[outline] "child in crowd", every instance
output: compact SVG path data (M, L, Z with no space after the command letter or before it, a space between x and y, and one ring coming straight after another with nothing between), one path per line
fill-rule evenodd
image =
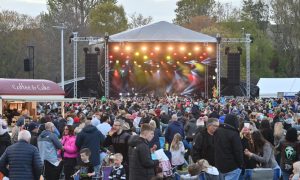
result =
M202 159L197 162L197 163L199 166L200 167L200 171L205 173L205 176L206 180L219 180L220 178L219 172L217 168L213 166L210 165L207 160L203 159Z
M92 178L95 174L94 170L94 166L92 164L89 160L89 159L91 155L91 151L87 148L84 148L80 150L80 155L82 163L81 161L79 165L79 170L73 175L74 177L78 175L80 180L92 180Z
M196 163L192 163L194 164L190 164L188 167L188 173L190 173L186 175L182 175L181 174L180 179L185 180L197 180L199 179L199 175L201 171L200 168L200 166Z
M299 180L300 178L300 161L296 161L298 162L293 163L293 174L290 176L291 180Z
M121 163L122 163L123 159L123 158L122 154L118 153L117 152L114 156L114 165L112 170L109 176L109 179L112 180L117 180L126 179L126 173L125 169Z
M181 135L178 133L176 133L173 138L171 145L170 150L172 156L171 160L172 166L177 166L178 171L179 170L182 170L182 166L183 166L185 162L184 155L185 151L184 144L183 144Z

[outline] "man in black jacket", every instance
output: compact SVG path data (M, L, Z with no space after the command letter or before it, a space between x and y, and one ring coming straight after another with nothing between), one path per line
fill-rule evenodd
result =
M26 180L24 179L36 180L40 179L40 177L42 173L43 164L40 157L37 147L33 146L34 145L29 144L31 136L29 132L27 130L23 130L19 132L18 137L18 141L14 144L8 147L0 159L0 169L6 171L2 173L6 174L5 175L9 176L10 179L17 180ZM7 165L9 165L9 169L7 169Z
M148 124L143 124L141 128L141 132L140 136L135 135L130 138L129 141L129 172L130 172L129 176L129 180L149 180L153 177L155 176L154 168L158 163L157 161L153 161L151 158L151 154L148 142L151 141L154 136L154 129Z
M239 128L239 123L236 116L234 115L228 114L225 119L224 124L221 124L219 128L216 131L214 135L215 151L215 165L225 179L238 179L240 175L243 162L243 150L241 140L239 135L238 126Z
M90 162L93 164L95 173L96 175L94 176L98 176L99 175L100 167L100 156L99 158L100 146L102 145L104 141L104 136L97 128L92 125L90 120L87 120L85 123L86 126L83 128L81 132L77 135L76 140L76 145L80 150L84 148L88 148L91 152Z
M206 124L206 128L201 130L195 135L193 143L192 152L192 158L194 162L196 162L201 159L204 159L208 161L210 165L215 165L215 156L214 151L215 153L214 142L214 138L213 136L215 132L219 126L219 122L218 119L214 118L209 118Z

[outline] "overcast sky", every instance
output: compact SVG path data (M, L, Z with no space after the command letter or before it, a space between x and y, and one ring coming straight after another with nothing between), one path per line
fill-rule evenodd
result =
M118 0L118 4L122 4L125 8L125 12L129 15L133 14L134 12L143 14L143 16L152 16L155 22L164 20L167 21L172 22L175 16L176 2L178 0ZM27 14L33 16L37 16L41 12L47 12L46 0L0 0L0 10L8 9L9 10L14 10L20 13ZM239 7L241 3L241 0L218 0L222 3L231 3L235 7Z

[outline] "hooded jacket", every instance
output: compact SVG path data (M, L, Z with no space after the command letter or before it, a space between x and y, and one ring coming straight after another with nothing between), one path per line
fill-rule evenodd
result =
M167 128L165 134L166 142L170 144L171 144L172 141L175 134L178 133L181 135L181 136L183 140L185 136L184 135L184 131L183 124L181 122L177 121L174 121L170 123Z
M137 179L150 180L155 174L154 169L157 164L157 162L152 160L151 157L151 153L148 144L147 140L143 138L136 135L133 136L132 135L128 142L129 148L129 169L130 173L129 176L129 180L139 180Z
M10 136L8 132L3 133L5 134L0 135L0 158L2 154L3 154L7 147L11 145L11 140Z
M196 119L195 118L191 118L188 122L184 128L185 134L187 138L193 139L194 136L197 129L196 123Z
M77 158L78 156L78 149L76 145L75 146L76 136L74 135L66 135L62 137L62 142L64 149L63 153L64 158Z
M53 133L47 130L44 130L40 135L38 138L38 147L42 161L46 160L50 163L54 165L58 163L59 162L57 152L58 149L62 149L62 145L57 136Z
M104 137L103 135L95 126L91 125L87 125L87 126L83 128L81 132L77 135L76 142L76 146L80 149L87 148L91 151L91 155L90 160L94 167L100 164L99 154L100 148L104 141Z
M235 115L228 114L225 119L224 124L221 124L219 128L216 131L214 135L215 153L215 165L220 172L223 173L227 173L234 170L238 168L241 168L243 164L243 150L241 140L240 138L238 129L239 125L238 121Z

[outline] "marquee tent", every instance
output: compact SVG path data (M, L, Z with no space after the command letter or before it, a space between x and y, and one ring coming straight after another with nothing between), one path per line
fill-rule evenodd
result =
M198 42L215 43L217 42L216 38L197 32L191 30L171 23L165 21L162 21L158 22L141 27L134 29L133 29L126 31L113 35L110 36L108 41L111 42Z
M279 93L280 94L283 96L293 96L298 92L300 91L300 78L260 78L260 79L257 85L260 89L259 96L262 98L271 98L278 97Z

